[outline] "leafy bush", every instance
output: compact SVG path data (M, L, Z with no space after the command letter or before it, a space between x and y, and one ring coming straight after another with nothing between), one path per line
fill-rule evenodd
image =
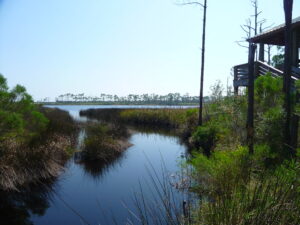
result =
M265 112L260 114L256 117L256 139L258 143L263 144L268 144L274 152L281 152L282 148L283 133L284 127L284 112L281 106L277 107L274 107L269 109Z
M282 78L278 77L279 78L274 78L271 74L267 74L263 76L261 76L255 80L255 105L257 113L264 112L273 107L275 107L283 105L284 95L282 91L283 82Z
M197 127L196 131L192 134L191 141L191 142L195 148L196 147L198 150L199 148L203 150L205 154L209 155L212 149L216 143L217 139L217 131L215 127L207 124L202 126Z
M274 67L278 69L283 70L284 58L284 51L283 47L278 46L277 49L277 54L272 57L272 63L271 63Z
M260 77L255 81L255 116L256 140L261 144L268 144L274 152L280 152L282 148L282 143L283 138L284 122L285 114L283 108L283 102L284 96L282 90L282 84L283 86L282 78L275 78L268 74Z
M216 151L212 153L210 157L198 153L194 153L194 157L191 161L195 171L193 176L197 182L194 190L201 195L209 196L211 198L216 198L232 192L236 187L237 185L241 185L245 184L244 179L248 179L247 172L248 172L247 161L247 152L246 148L240 148L235 151Z
M17 141L26 142L39 135L46 130L49 121L43 114L39 112L38 107L34 103L31 96L27 93L25 87L18 85L10 91L7 85L6 80L1 74L0 77L0 140L4 141L9 138L13 138Z

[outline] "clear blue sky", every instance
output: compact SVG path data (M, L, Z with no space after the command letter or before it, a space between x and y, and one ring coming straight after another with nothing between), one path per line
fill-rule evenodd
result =
M64 93L85 93L89 95L98 95L102 93L122 95L148 93L166 94L170 92L189 93L196 96L199 91L199 84L202 24L202 12L201 8L193 6L178 7L175 0L17 0L0 0L0 71L8 80L9 85L21 84L27 87L28 92L36 99L47 97L53 98ZM218 78L225 84L228 77L232 83L230 72L231 67L237 64L246 62L247 56L246 50L236 45L235 41L240 39L244 35L240 27L253 11L250 0L234 0L228 1L208 0L207 48L205 78L205 94L209 94L209 88ZM269 23L281 24L284 20L283 0L259 0L259 6ZM294 17L299 16L300 8L300 2L294 1Z

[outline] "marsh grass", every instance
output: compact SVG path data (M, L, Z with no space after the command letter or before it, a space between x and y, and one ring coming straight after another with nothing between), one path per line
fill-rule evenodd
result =
M41 109L41 110L49 121L48 125L44 131L28 140L26 142L20 141L18 137L8 139L1 142L0 147L0 189L5 190L18 190L23 185L31 183L39 182L40 179L46 179L57 176L62 171L64 164L70 156L76 142L76 133L78 130L76 125L68 113L57 109Z
M54 108L40 107L40 111L48 118L49 122L48 127L46 131L46 134L52 133L72 136L76 136L78 131L79 131L78 124L78 123L74 121L74 120L68 112L57 108Z
M198 112L197 108L183 109L170 109L164 108L166 109L91 109L79 112L80 114L87 117L92 119L96 119L116 124L122 124L144 129L160 130L161 129L165 131L170 131L180 137L184 140L188 140L189 137L196 127L197 123L197 116Z
M229 152L214 152L210 158L200 155L193 159L192 163L195 169L193 176L196 182L192 190L203 198L198 208L195 212L196 217L195 224L203 224L207 225L214 224L294 224L299 224L300 219L299 212L300 208L299 183L299 162L287 161L283 164L279 165L274 169L265 169L264 165L260 162L265 160L258 155L251 157L248 156L246 149L241 149Z
M271 177L265 177L265 179L261 181L253 180L243 187L234 186L232 192L227 192L210 199L202 202L197 212L198 214L198 218L196 224L266 224L299 224L300 220L299 213L299 194L295 189L295 184L288 181L282 176L275 175Z
M128 142L129 135L127 128L119 124L107 124L101 123L95 122L97 123L89 123L86 127L86 136L84 142L84 147L82 152L83 160L92 161L97 161L105 163L105 162L109 163L111 161L115 158L121 155L127 148L132 145Z
M191 197L192 192L189 192L190 180L185 176L190 167L181 167L181 170L177 172L169 172L165 165L164 159L162 159L161 167L156 168L147 158L147 165L148 177L139 181L139 186L133 195L133 202L136 208L130 209L127 207L129 214L132 214L133 224L152 225L168 224L173 225L187 225L192 224L191 211L192 204L195 202L195 198Z

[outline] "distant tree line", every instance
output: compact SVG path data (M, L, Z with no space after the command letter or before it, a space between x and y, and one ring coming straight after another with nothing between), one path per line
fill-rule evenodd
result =
M83 93L77 94L66 93L66 94L59 95L56 99L56 103L88 103L111 104L148 104L169 105L192 104L199 104L199 96L190 96L188 93L183 95L179 93L170 93L166 95L150 94L140 94L142 95L134 94L130 94L126 96L121 96L101 93L99 96L87 96ZM209 97L205 97L205 101L209 101Z

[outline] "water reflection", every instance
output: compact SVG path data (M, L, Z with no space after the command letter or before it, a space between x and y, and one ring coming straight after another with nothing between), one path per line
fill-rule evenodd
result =
M95 179L100 179L104 176L112 169L117 165L120 165L126 154L122 153L121 153L112 159L106 160L107 161L99 160L89 161L85 160L74 162L82 166L83 169L86 175L90 176Z
M53 198L53 192L55 179L43 181L43 184L33 185L26 187L22 188L22 190L13 192L0 191L0 223L3 225L32 225L33 223L30 219L32 215L43 216L46 212L46 211L50 206L51 199Z
M123 203L124 201L128 208L136 213L133 192L137 192L142 184L145 196L152 200L151 192L148 185L151 179L149 177L149 161L156 170L161 178L160 170L163 162L169 172L177 171L179 162L186 152L186 147L180 144L179 139L170 134L170 130L163 131L160 129L143 127L139 128L135 127L130 142L134 145L113 160L106 162L97 161L95 162L84 162L75 156L68 164L65 171L56 182L59 186L59 189L55 188L55 192L50 190L49 197L44 197L44 202L40 202L40 206L32 209L21 201L15 205L11 203L12 207L18 207L22 204L25 209L26 217L19 223L14 223L12 219L9 224L28 224L43 225L66 224L79 225L83 224L82 218L84 218L91 224L125 224L131 213L128 214L128 209L124 208ZM66 106L61 108L67 110L72 114L75 119L79 114L79 110L87 108L80 106ZM85 132L83 128L79 135L77 149L78 150L82 149ZM11 212L12 216L18 212ZM40 214L36 213L40 209Z

